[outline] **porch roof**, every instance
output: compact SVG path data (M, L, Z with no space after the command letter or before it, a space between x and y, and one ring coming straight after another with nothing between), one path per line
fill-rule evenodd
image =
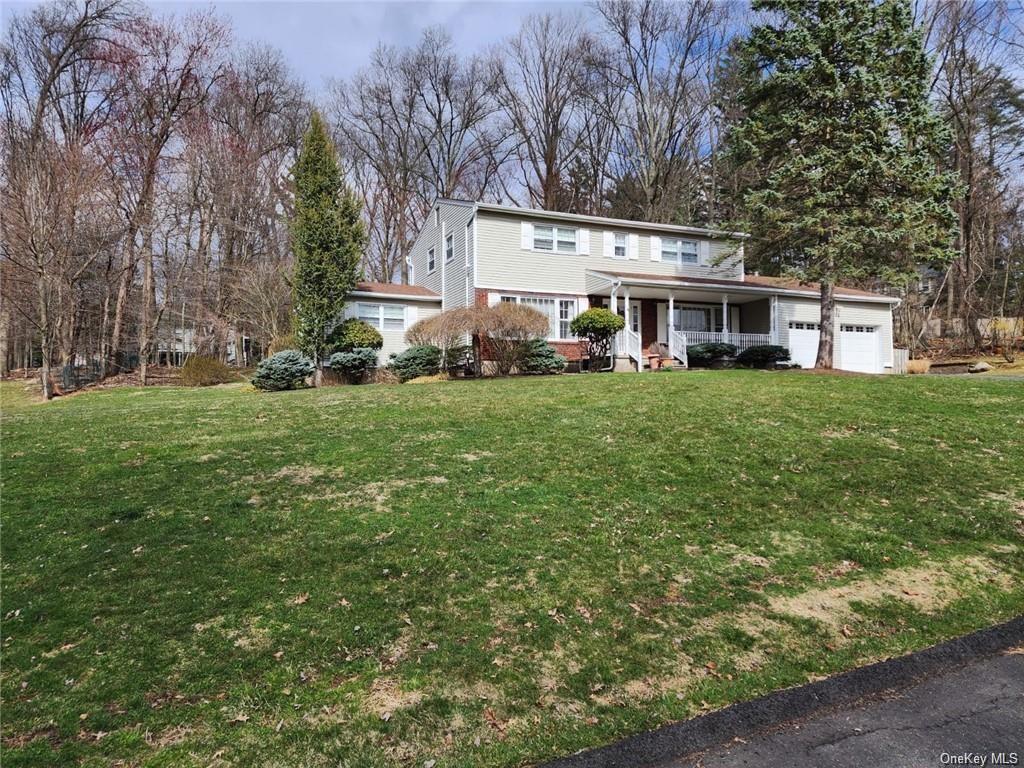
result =
M613 283L644 288L652 288L706 291L717 291L733 294L745 294L753 298L775 295L792 295L818 298L820 294L819 284L802 282L796 279L751 275L746 275L742 281L721 279L597 270L587 270L587 277L602 280L609 286ZM897 304L900 299L860 289L838 286L835 291L836 298L873 302Z

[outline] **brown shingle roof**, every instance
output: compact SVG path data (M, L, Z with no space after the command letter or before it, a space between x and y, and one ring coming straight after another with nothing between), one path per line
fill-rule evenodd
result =
M422 286L401 284L366 281L356 282L355 291L360 292L385 294L389 294L397 296L405 296L429 298L439 298L439 294Z

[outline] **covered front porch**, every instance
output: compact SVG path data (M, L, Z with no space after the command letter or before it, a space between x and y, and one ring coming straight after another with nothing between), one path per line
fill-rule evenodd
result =
M732 344L740 350L753 346L777 343L777 297L766 289L681 278L668 278L588 273L588 288L591 306L605 306L626 319L626 326L616 337L613 353L617 368L643 370L662 359L688 365L686 348L692 345L718 342Z

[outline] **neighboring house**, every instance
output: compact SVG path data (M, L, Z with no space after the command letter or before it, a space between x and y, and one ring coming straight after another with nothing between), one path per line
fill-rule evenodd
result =
M742 247L747 235L686 226L647 223L454 200L438 200L414 244L411 255L411 286L379 285L356 292L352 306L381 305L378 327L387 332L388 312L393 313L394 337L385 341L390 352L402 348L399 331L427 312L506 301L530 305L550 317L549 343L571 360L579 360L585 348L571 335L570 320L591 306L607 306L626 318L628 323L615 342L618 367L645 368L648 350L656 344L665 354L685 361L685 345L724 340L741 348L768 343L786 346L799 365L812 368L816 354L820 316L818 286L785 279L745 274ZM836 367L880 374L893 366L892 311L896 298L854 289L838 288L835 324ZM399 328L400 307L405 323Z
M406 349L405 331L419 320L441 312L442 297L438 293L422 286L360 281L349 295L345 308L345 319L355 317L368 323L379 331L383 338L383 345L378 355L378 364L385 365L391 354L396 354Z

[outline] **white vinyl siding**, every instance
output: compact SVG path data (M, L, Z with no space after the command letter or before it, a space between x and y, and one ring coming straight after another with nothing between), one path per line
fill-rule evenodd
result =
M356 317L364 319L380 331L383 341L382 349L378 351L378 365L386 365L391 354L399 354L409 346L405 340L406 329L418 321L437 314L440 310L440 302L418 301L414 298L398 297L391 299L383 299L361 300L356 297L345 305L345 318Z
M547 317L549 322L548 340L575 340L571 333L570 325L578 312L578 301L574 298L567 298L540 296L530 296L506 294L501 294L499 298L500 302L514 303L531 307Z
M587 291L586 270L624 271L655 275L676 275L733 280L742 280L742 270L738 257L737 244L726 240L703 240L699 242L708 255L702 255L701 263L680 265L652 260L651 242L656 236L652 232L641 230L627 232L627 261L614 258L614 230L594 230L578 229L580 253L574 257L567 253L560 259L554 248L554 231L551 232L552 250L534 249L534 223L512 216L482 211L478 214L476 286L489 289L585 295ZM722 264L713 263L722 258Z

